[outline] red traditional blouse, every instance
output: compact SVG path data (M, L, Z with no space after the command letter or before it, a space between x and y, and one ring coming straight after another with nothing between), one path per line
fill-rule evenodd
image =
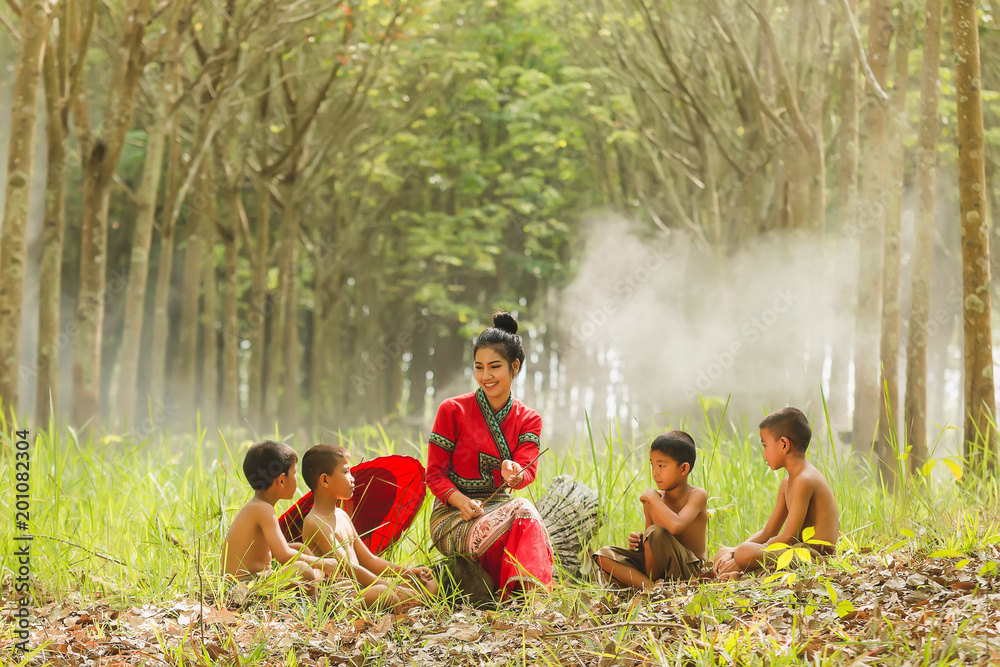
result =
M446 505L448 497L457 490L470 497L486 498L502 485L501 462L508 459L519 463L524 468L520 485L512 488L525 488L536 477L537 463L528 466L535 458L539 451L542 422L539 414L512 396L498 412L494 413L482 388L475 391L445 400L439 407L429 442L426 482L431 492Z

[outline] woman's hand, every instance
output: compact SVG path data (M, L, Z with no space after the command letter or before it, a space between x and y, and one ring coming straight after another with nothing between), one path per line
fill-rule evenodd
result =
M479 501L470 498L466 498L466 502L460 507L462 521L467 521L478 518L484 515L484 511Z
M506 485L510 487L516 487L520 485L522 479L520 473L522 472L522 468L520 464L511 460L503 460L501 466L501 475Z

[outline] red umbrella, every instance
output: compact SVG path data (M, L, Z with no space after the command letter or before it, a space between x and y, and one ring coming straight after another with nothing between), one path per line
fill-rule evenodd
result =
M367 547L375 554L381 553L402 536L421 508L426 492L424 468L420 462L412 457L400 455L390 455L362 462L350 469L356 483L351 500L343 503L343 508L351 517L355 527ZM313 494L309 492L279 518L280 527L288 542L302 542L302 521L313 505Z

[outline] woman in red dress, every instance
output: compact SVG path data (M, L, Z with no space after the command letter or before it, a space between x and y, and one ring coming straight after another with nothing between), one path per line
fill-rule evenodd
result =
M540 441L541 417L511 395L511 381L523 367L525 357L516 320L507 312L494 314L494 326L481 332L474 345L476 391L445 400L439 407L429 442L426 484L436 498L430 520L431 538L442 555L463 555L477 561L492 578L502 598L513 590L540 585L551 588L554 552L547 532L535 506L527 498L512 498L506 489L487 501L504 483L511 489L523 489L535 480Z

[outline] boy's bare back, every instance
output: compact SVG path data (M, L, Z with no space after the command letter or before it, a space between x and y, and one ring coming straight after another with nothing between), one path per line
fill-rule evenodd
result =
M820 471L807 461L803 469L796 474L789 474L783 482L779 491L778 504L784 503L786 512L785 523L791 525L783 526L793 530L794 539L802 541L802 531L809 526L816 529L812 539L830 543L830 547L823 547L816 545L819 551L833 553L839 534L839 514L833 491ZM783 533L790 532L783 529Z
M239 578L244 578L271 568L272 554L264 531L273 523L273 528L280 536L280 529L273 505L254 497L238 512L225 539L224 550L224 573Z
M832 490L822 474L807 460L806 454L812 433L807 417L799 409L788 407L770 413L759 425L763 458L771 470L785 470L787 475L780 485L775 505L764 527L738 546L720 548L714 559L714 573L722 579L729 579L765 566L774 557L769 547L776 544L793 545L814 540L825 544L808 544L822 555L833 555L839 532L839 519L837 506ZM803 539L806 528L814 529L809 541Z

